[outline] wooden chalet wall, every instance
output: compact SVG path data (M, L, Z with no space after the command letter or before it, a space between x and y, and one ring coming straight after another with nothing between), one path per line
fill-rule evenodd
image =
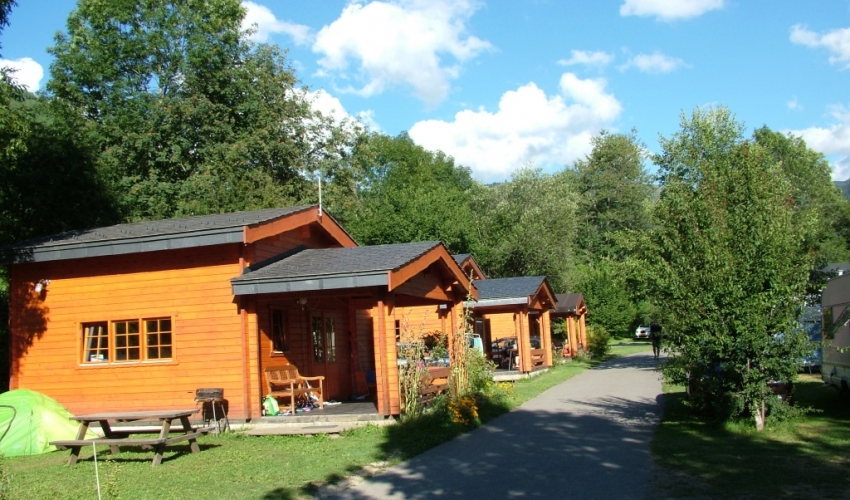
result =
M261 261L300 246L322 248L342 246L316 222L262 239L248 246L238 244L15 265L11 266L13 288L10 323L12 330L12 370L9 387L31 389L48 394L76 414L113 409L133 410L193 407L195 389L205 387L224 387L230 417L238 419L258 417L265 388L261 373L262 359L271 352L262 333L267 326L268 304L234 298L229 279L241 274L244 266ZM83 323L170 318L172 322L173 355L169 361L122 362L83 364ZM46 278L52 281L40 298L32 291L35 281ZM304 364L310 351L292 361L308 375L311 367ZM349 330L347 315L336 320L345 333ZM347 341L340 344L340 355L349 360ZM290 320L292 329L298 324Z
M75 414L114 409L131 410L193 407L195 389L205 387L222 387L233 417L244 418L250 403L244 396L246 368L243 353L247 346L247 316L241 314L232 294L229 279L241 273L239 244L210 247L49 262L11 265L13 283L10 325L13 333L11 387L32 389L53 397ZM84 364L82 360L82 324L87 323L150 318L172 318L173 355L170 361L160 361ZM34 282L41 279L52 280L41 298L33 293Z

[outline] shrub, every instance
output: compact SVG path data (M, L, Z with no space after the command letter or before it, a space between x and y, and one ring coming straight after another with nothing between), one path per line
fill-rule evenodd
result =
M476 349L470 349L467 357L469 384L468 390L471 392L484 392L492 383L495 370L495 365L487 359L485 355Z
M600 326L588 325L587 329L588 349L593 357L598 359L607 355L610 350L609 339L610 341L610 335L606 329Z

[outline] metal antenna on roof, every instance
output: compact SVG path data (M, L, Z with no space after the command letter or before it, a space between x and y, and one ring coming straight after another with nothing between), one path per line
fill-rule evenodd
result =
M318 178L318 198L319 202L318 207L318 215L320 219L322 216L322 192L321 173L319 173Z

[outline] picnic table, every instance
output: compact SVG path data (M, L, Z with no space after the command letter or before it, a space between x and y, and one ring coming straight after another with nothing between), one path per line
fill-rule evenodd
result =
M81 424L75 440L67 440L51 441L50 444L62 449L69 448L71 452L67 465L71 466L77 462L81 448L95 444L109 445L112 455L120 452L119 446L140 446L144 449L153 449L155 453L152 466L160 465L165 446L188 440L192 453L199 453L200 449L196 441L198 437L209 432L212 428L193 428L188 417L196 412L195 408L182 410L162 410L96 413L70 417ZM138 421L159 421L162 426L158 429L135 429L113 430L110 423L133 422ZM90 425L98 421L105 436L93 439L85 439ZM159 433L157 437L130 438L131 434ZM171 423L176 420L180 421L182 428L173 429ZM170 433L178 431L176 435L170 436Z

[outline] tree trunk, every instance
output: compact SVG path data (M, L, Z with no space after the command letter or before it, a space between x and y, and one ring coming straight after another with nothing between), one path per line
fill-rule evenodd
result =
M761 399L760 405L756 405L756 410L754 413L756 429L760 432L763 431L765 425L766 411L766 404L764 399Z

